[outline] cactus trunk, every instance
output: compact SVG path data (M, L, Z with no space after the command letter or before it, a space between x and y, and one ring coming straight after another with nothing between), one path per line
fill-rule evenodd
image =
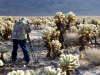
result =
M71 68L73 67L68 67L66 71L66 75L73 75L71 74L75 71Z
M3 54L5 53L1 53L1 58L2 62L4 59Z

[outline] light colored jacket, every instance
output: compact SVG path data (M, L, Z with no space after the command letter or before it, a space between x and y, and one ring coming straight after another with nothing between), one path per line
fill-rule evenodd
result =
M27 31L29 34L31 31L31 29L28 23L26 22L20 21L16 23L15 22L14 28L12 34L12 39L15 39L22 40L26 39L26 35Z

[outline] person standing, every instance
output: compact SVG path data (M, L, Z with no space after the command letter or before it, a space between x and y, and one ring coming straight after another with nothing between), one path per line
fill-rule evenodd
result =
M21 17L23 18L19 19L19 21L15 23L14 28L12 33L12 37L13 47L12 54L11 58L13 62L16 62L17 56L17 54L18 46L19 44L22 49L24 56L25 62L26 60L26 65L28 65L30 61L30 58L28 52L28 48L26 42L26 35L27 31L29 34L31 31L31 29L28 23L27 24L27 20L26 17Z

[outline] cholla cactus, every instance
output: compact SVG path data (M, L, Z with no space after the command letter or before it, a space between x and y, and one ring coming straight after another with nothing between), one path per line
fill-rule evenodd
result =
M3 54L8 52L9 50L4 46L0 46L0 47L1 59L4 60Z
M34 26L35 24L35 29L39 27L39 25L43 24L42 23L42 19L40 18L35 18L33 22Z
M39 73L35 72L32 70L26 70L25 73L25 75L39 75Z
M0 60L0 66L3 66L4 64L2 60Z
M17 75L24 75L24 71L22 70L17 70Z
M39 73L38 73L33 70L29 70L30 74L31 75L39 75Z
M65 31L67 30L70 31L70 26L72 22L73 24L76 19L76 17L74 13L73 12L69 12L68 15L67 13L65 17L65 14L63 18L61 15L63 15L62 12L57 12L54 18L55 19L56 27L57 25L57 30L61 31L60 32L59 36L59 40L61 43L62 44L61 49L64 49L64 39L63 41L64 37L65 36L63 36ZM60 18L58 17L61 16Z
M5 29L4 25L0 24L0 33L3 33Z
M61 67L62 71L68 71L66 70L73 68L71 67L76 66L80 65L76 62L78 62L78 57L74 56L70 54L68 55L62 54L61 57L58 62L60 65L60 69Z
M27 71L20 70L16 70L18 71L13 70L13 71L8 73L7 75L40 75L38 73L33 71L34 70L25 70Z
M34 25L41 25L42 21L40 18L36 18L34 21Z
M49 26L45 28L41 31L42 35L43 33L42 38L45 43L45 46L48 50L48 54L47 55L48 57L52 57L52 55L56 56L57 53L56 48L59 52L59 50L61 46L61 45L57 39L59 39L59 36L60 32L58 31L56 31L56 27L52 28L54 27L49 27ZM50 25L54 24L55 23L50 23ZM52 40L53 40L53 41L52 42ZM57 41L54 41L55 40Z
M5 20L5 24L8 25L13 28L14 23L10 22L12 21L7 20L6 22Z
M57 71L55 68L51 68L51 66L47 67L44 68L44 73L41 74L44 75L66 75L66 73L65 72L61 72L61 69L59 68L57 68Z
M5 32L7 30L12 32L14 24L14 23L8 20L3 23L5 26Z
M51 36L51 39L54 40L59 40L59 36L60 32L59 30L55 30L55 32L54 30Z
M41 31L43 35L43 37L46 37L52 35L53 31L57 30L56 29L51 27L46 27L45 29Z
M10 21L4 21L6 22L1 22L0 27L0 33L2 33L2 38L6 40L8 40L8 36L11 36L12 35L13 25L15 24Z
M18 71L13 70L13 71L8 73L7 75L24 75L24 71L22 70L16 70Z
M2 35L5 29L5 25L6 24L2 23L2 21L0 21L0 32Z
M56 12L55 17L54 15L54 19L60 19L65 18L65 15L61 13L63 12Z
M42 21L43 24L46 24L49 20L45 18L43 18Z
M100 25L97 25L97 38L100 37Z
M76 19L76 17L74 13L70 11L70 12L66 14L65 19L69 22L70 20L71 23L75 21Z
M80 51L84 50L86 45L89 44L89 40L92 44L91 38L92 36L96 37L96 30L97 32L96 28L97 29L96 25L92 24L81 24L76 27L80 28L77 30L77 32L79 36L79 41L80 45L79 49ZM95 43L97 43L96 38L95 39Z
M99 24L98 20L94 19L91 20L87 23L97 25Z
M7 73L7 75L17 75L17 72L13 70L12 72Z
M52 45L56 48L60 49L61 45L61 43L57 40L52 40Z
M89 34L90 37L95 36L96 36L95 32L93 31L96 31L96 25L92 24L82 24L78 25L78 27L79 29L77 31L80 37L81 36L85 34Z
M25 73L25 75L31 75L29 70L26 70Z
M53 22L48 22L47 25L51 27L56 27L56 24Z
M58 40L52 40L51 44L52 42L52 49L53 55L55 59L57 58L58 59L62 53L60 49L62 45L61 44ZM63 50L62 49L62 51L63 51Z
M0 53L7 53L9 50L4 46L0 46Z
M45 43L45 46L47 49L48 50L47 57L51 57L52 55L52 47L51 40L51 36L54 30L55 32L56 29L51 27L47 27L45 28L41 31L42 35L43 33L42 38Z

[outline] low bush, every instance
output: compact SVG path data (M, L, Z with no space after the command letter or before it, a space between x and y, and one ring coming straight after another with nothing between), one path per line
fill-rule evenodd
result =
M86 58L88 58L89 62L90 62L95 65L100 65L100 49L96 48L88 48L86 51Z

